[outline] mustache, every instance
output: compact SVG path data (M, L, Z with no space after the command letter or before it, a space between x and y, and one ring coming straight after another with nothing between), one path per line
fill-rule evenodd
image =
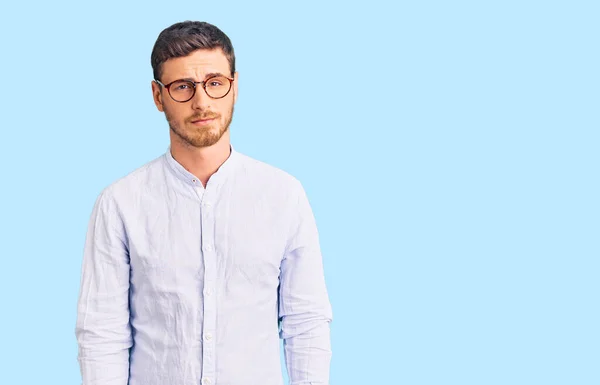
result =
M191 122L199 120L214 119L219 117L220 115L212 113L203 113L205 114L200 114L194 115L187 119L188 122Z

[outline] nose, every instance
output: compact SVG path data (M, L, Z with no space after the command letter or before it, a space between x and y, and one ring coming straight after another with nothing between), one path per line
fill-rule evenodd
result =
M196 86L195 94L191 100L193 109L202 110L210 109L210 104L212 100L207 94L201 84Z

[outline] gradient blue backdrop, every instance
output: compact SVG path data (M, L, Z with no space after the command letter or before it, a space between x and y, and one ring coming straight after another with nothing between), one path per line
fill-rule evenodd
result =
M543 1L295 2L109 2L20 2L0 6L1 61L0 244L0 384L80 384L74 328L85 231L94 200L104 187L167 150L167 122L152 104L150 52L160 30L185 19L207 20L223 29L234 42L240 76L240 92L231 129L233 145L242 152L290 172L303 182L312 204L320 231L327 281L333 307L331 384L483 385L552 384L585 385L600 384L599 235L599 12L598 1Z

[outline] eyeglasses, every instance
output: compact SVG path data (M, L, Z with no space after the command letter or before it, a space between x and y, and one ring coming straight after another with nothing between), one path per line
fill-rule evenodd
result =
M197 84L200 84L208 96L214 99L219 99L225 97L230 91L234 78L219 75L210 78L204 81L197 82L186 80L176 80L166 85L157 80L153 80L167 90L170 96L174 101L182 103L186 102L192 99L196 92Z

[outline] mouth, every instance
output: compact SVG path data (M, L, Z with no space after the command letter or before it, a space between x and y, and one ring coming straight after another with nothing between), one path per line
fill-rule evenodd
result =
M217 118L213 117L212 118L196 119L191 121L192 124L199 126L201 126L209 124L215 120Z
M196 119L192 120L191 123L196 126L204 126L204 125L212 123L214 120L215 122L216 117L205 117L207 118Z

